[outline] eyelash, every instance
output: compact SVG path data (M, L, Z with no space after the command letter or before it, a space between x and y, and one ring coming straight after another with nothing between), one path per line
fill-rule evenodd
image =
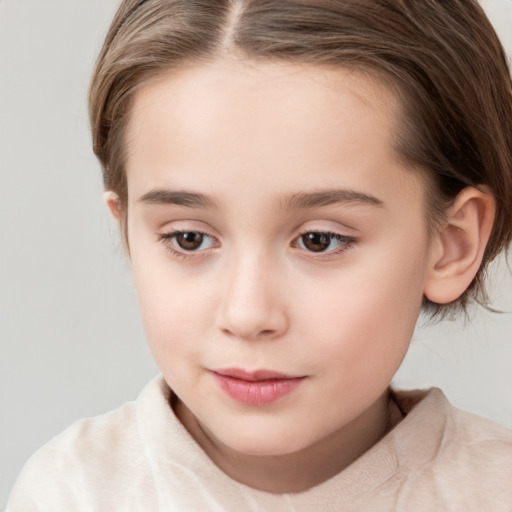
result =
M170 252L172 256L179 258L183 260L187 260L193 258L197 258L203 256L202 251L192 250L188 251L182 248L179 250L175 249L171 244L176 243L176 237L180 235L188 234L192 233L197 235L201 235L202 237L206 237L215 241L217 240L210 235L204 232L199 231L187 230L177 230L171 232L160 234L158 236L158 240L163 243L166 250Z
M353 247L357 242L356 238L329 231L315 230L304 230L295 238L292 246L300 249L299 242L305 235L313 234L326 236L333 240L337 240L341 244L339 248L327 252L323 251L309 251L306 249L302 249L307 253L309 257L313 257L316 259L329 259L340 255ZM191 234L199 235L203 237L208 238L216 242L218 240L204 232L189 230L177 230L158 235L158 240L164 244L166 250L170 252L172 256L176 257L183 260L187 260L204 256L205 249L200 251L196 250L188 250L181 248L178 250L171 245L176 243L176 237L180 235Z
M329 259L338 256L354 247L357 242L357 239L353 237L330 231L314 230L309 229L301 232L294 242L294 246L298 246L300 240L306 235L312 234L328 236L332 240L336 240L341 243L339 248L329 251L307 251L308 256L317 259Z

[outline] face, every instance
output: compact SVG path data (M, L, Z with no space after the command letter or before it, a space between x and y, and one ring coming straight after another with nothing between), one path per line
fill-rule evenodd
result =
M184 69L161 78L137 92L127 133L128 229L131 262L147 338L157 364L186 411L213 440L244 454L271 455L295 453L338 433L371 409L385 392L408 347L421 305L429 263L429 243L424 202L425 188L419 176L402 166L392 146L397 106L392 93L379 84L356 72L280 64L245 64L223 61Z

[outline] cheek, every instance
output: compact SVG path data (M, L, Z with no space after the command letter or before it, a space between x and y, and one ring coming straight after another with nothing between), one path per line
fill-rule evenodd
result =
M391 378L405 355L421 308L423 293L424 266L422 249L413 253L404 251L401 255L395 251L386 253L384 249L377 252L378 256L359 261L353 267L331 279L326 286L323 301L317 293L309 301L309 315L314 318L317 340L323 344L324 351L315 351L312 356L312 361L325 361L325 355L337 361L344 369L347 378L378 378L379 374ZM307 315L307 307L301 313Z
M144 328L150 349L158 365L161 369L172 362L170 355L176 356L185 353L199 352L200 347L197 343L199 333L211 326L211 316L209 308L211 301L208 296L208 288L202 280L186 278L180 273L174 272L172 266L163 258L156 259L152 262L145 258L138 262L137 255L132 255L132 266L135 286L137 293Z

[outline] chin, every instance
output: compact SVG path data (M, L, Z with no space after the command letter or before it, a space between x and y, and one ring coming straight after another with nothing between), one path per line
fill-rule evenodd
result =
M307 447L309 443L291 434L290 431L280 433L274 432L272 435L263 429L252 435L246 432L242 435L238 432L220 435L219 440L233 450L239 453L250 456L283 456L298 452Z

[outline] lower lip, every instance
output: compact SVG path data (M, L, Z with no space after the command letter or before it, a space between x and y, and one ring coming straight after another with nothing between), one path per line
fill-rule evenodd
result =
M229 396L236 401L245 405L254 406L263 406L275 402L294 391L304 379L304 377L295 378L273 379L254 381L249 381L219 374L214 373L215 380L222 390Z

